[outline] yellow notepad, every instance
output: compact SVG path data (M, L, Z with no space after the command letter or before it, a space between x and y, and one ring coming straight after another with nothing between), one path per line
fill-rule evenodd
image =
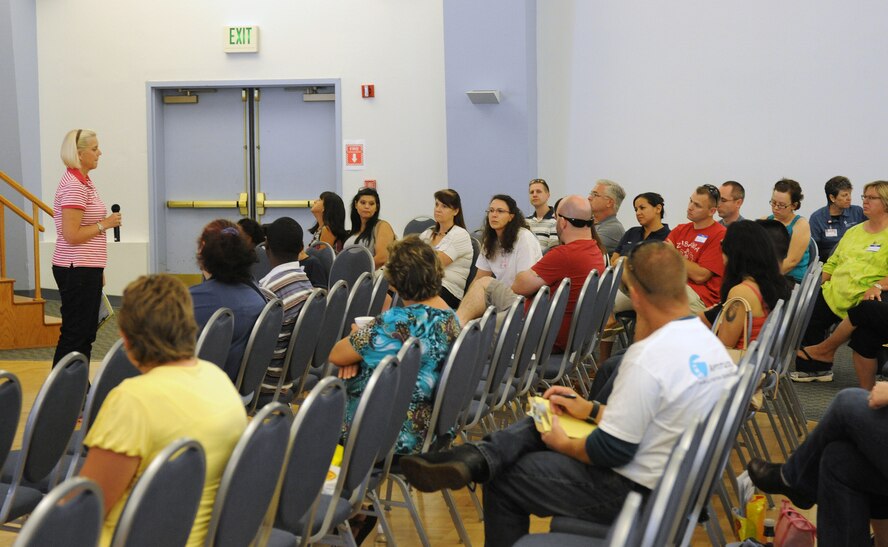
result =
M543 433L551 431L551 417L552 417L548 400L541 397L531 397L528 399L529 405L528 414L534 419L537 430ZM597 426L565 414L558 416L559 423L569 438L586 438Z

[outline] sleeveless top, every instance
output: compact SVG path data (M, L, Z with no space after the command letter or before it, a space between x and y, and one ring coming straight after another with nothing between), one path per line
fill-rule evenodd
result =
M750 342L757 339L762 327L770 312L770 311L761 294L758 288L752 284L746 281L739 283L751 289L756 295L759 301L764 314L762 317L752 317L752 329L748 337ZM743 341L741 337L736 346L736 349L745 349Z
M810 258L809 247L806 247L804 254L796 266L787 274L798 283L801 282L802 279L809 263ZM801 216L797 214L786 228L791 238L792 236L794 226ZM768 216L769 221L775 218L773 214Z

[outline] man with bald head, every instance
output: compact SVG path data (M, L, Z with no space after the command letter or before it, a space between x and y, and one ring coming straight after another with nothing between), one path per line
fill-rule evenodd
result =
M565 277L571 278L571 287L567 306L554 348L556 352L564 351L575 306L584 282L590 271L594 269L603 272L605 265L603 256L595 240L591 238L592 213L589 201L581 196L571 195L561 200L556 211L556 230L562 245L551 248L540 260L529 269L518 273L510 288L489 277L484 277L473 282L456 313L462 324L481 316L489 304L495 306L501 317L519 295L526 296L528 308L534 295L542 286L547 285L553 292Z

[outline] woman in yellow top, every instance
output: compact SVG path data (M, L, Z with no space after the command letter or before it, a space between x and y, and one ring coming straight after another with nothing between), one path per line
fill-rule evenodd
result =
M203 545L221 476L233 449L247 424L246 414L237 392L226 374L217 365L196 359L194 352L197 328L189 292L181 281L166 275L140 277L125 289L119 316L119 325L127 355L143 374L124 381L110 392L84 442L90 448L81 475L98 482L104 494L105 519L100 545L109 545L119 518L134 483L160 451L173 441L183 437L196 439L205 450L207 467L204 487L198 511L188 542L189 547Z
M832 362L818 360L819 355L807 353L806 347L821 343L826 337L826 330L832 325L847 317L849 309L864 301L881 300L883 291L888 289L888 181L874 181L864 187L862 198L864 214L868 220L849 229L838 243L833 253L823 267L822 286L815 303L809 324L802 340L802 349L796 359L796 371L789 374L792 380L798 382L828 382L833 380Z

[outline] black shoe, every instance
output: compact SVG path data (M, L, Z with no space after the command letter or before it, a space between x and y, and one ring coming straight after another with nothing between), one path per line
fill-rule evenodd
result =
M747 466L747 470L750 478L754 485L764 492L772 494L780 494L786 496L797 507L803 509L809 509L815 505L815 501L798 492L789 486L785 484L781 475L781 464L770 463L759 459L752 459Z
M487 480L489 476L489 468L486 460L481 453L474 445L464 444L449 450L413 456L405 456L400 459L400 466L409 483L422 492L433 492L445 489L455 490L466 486L473 482L479 483Z

